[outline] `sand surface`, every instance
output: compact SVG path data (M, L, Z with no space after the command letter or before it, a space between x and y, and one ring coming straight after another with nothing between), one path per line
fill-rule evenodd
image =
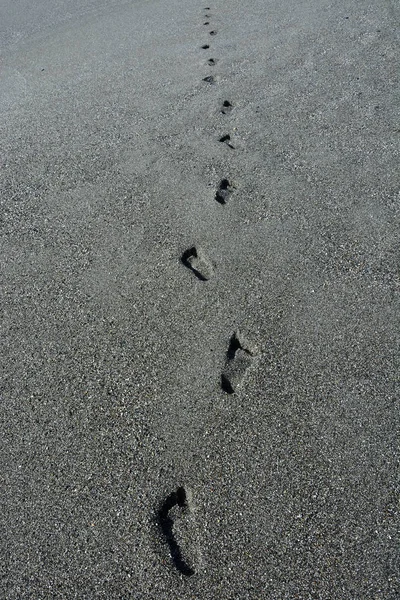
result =
M0 0L0 96L1 392L0 415L1 530L0 597L9 600L85 599L200 600L391 600L398 598L398 447L400 243L399 128L399 5L390 0L255 0L249 1L141 0Z

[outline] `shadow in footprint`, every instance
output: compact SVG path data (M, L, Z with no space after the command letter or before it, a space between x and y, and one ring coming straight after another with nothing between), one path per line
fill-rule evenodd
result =
M214 267L212 263L207 259L201 249L193 247L184 252L181 258L182 263L194 273L200 280L205 281L209 280L214 274Z
M209 32L211 36L213 36L217 34L217 32L218 31L214 30Z
M234 187L229 181L228 179L222 179L216 192L216 196L215 197L216 201L220 203L221 204L226 204L226 203L233 191Z
M222 143L226 143L225 144L232 149L236 149L235 148L231 142L231 138L229 134L223 136L218 140Z
M238 329L231 338L227 352L227 358L225 367L221 376L221 386L224 391L229 394L233 394L241 384L245 376L247 370L252 364L255 351L253 346L248 343Z
M215 65L217 61L216 59L212 58L211 58L207 61L208 65L212 66L216 66Z
M205 24L204 25L206 26L210 24L208 21L203 23Z
M228 114L232 111L233 107L233 106L229 101L225 100L222 105L221 112L224 114Z
M177 507L183 512L188 511L188 504L187 495L184 487L179 487L176 491L171 493L166 499L159 510L158 515L159 524L162 531L168 544L172 560L177 570L186 576L191 576L195 573L194 569L183 556L181 547L175 535L175 520L171 515Z
M206 45L202 45L201 48L204 49L208 49L211 47L209 45L205 44Z
M235 332L231 337L226 356L228 360L233 360L235 357L236 352L241 348L242 348L240 341L240 336L239 332Z
M204 78L203 77L203 82L204 81L210 84L215 84L215 82L216 82L214 77L212 76L208 76Z

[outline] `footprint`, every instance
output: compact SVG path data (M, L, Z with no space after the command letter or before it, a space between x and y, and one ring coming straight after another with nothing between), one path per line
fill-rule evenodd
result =
M214 266L205 256L202 250L195 247L193 247L184 252L181 259L183 264L194 272L194 273L200 280L205 281L209 280L214 274Z
M210 24L208 21L203 23L205 24L204 25L206 26Z
M228 114L232 111L233 107L233 106L229 101L225 100L222 105L221 112L224 114Z
M217 62L217 60L213 58L211 58L206 62L211 66L215 66L215 65Z
M200 47L203 49L209 49L210 47L210 46L206 44Z
M214 30L209 32L211 36L213 36L217 34L217 32L218 31Z
M212 76L208 76L204 78L203 77L203 82L204 81L210 84L215 84L216 82L215 78Z
M223 136L218 140L223 143L224 143L232 149L235 149L231 142L231 138L229 134Z
M178 487L176 491L172 492L165 500L158 512L158 518L160 527L168 545L171 558L175 566L179 572L186 576L191 576L195 574L195 566L198 561L198 543L193 515L193 509L190 495L184 487Z
M228 179L222 179L217 190L215 197L216 201L220 203L221 204L226 204L227 201L232 193L234 189L234 186L230 183Z
M224 391L229 394L233 394L240 386L245 376L247 370L251 365L254 359L255 350L253 346L246 340L241 332L238 329L232 336L227 353L227 360L221 378L221 386Z

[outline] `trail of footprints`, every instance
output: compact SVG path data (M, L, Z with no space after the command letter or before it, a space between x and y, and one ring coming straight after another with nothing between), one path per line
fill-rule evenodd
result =
M183 575L189 577L195 574L198 561L198 551L197 534L191 494L183 487L179 487L165 499L159 510L158 515L159 525L169 549L171 559L176 569ZM220 388L227 394L233 394L239 390L254 359L256 352L255 348L240 330L236 330L232 335L226 353L225 365L221 374ZM181 263L199 280L205 282L211 279L215 274L215 265L200 247L194 246L187 249L181 257ZM236 188L235 184L227 178L223 178L217 187L215 194L215 201L224 206L228 204ZM231 150L235 150L235 146L228 132L219 137L219 141ZM222 114L228 116L234 108L233 103L228 100L224 100L220 108ZM203 16L206 20L202 25L211 27L211 18L210 7L205 7ZM204 82L214 86L217 82L217 77L213 74L209 74L202 78ZM218 61L215 57L210 57L205 61L208 66L215 67ZM201 50L210 50L210 44L206 43L201 46ZM215 29L211 29L208 33L213 37L219 32Z
M228 115L232 111L233 107L232 103L228 100L225 100L222 105L221 110L221 114ZM232 142L229 134L225 134L220 137L219 141L226 144L230 149L236 149ZM216 79L214 75L210 74L203 78L203 81L212 84L216 84ZM207 65L214 67L217 63L217 58L212 57L207 60ZM214 29L209 31L209 35L213 36L217 35L218 31ZM209 50L211 45L205 44L200 47L205 50ZM204 26L210 26L211 22L208 20L204 22ZM207 12L204 16L209 19L212 15ZM206 8L205 11L211 10L210 8Z

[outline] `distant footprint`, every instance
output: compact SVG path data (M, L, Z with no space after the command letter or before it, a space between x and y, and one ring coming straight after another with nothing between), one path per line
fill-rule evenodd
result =
M195 574L195 566L198 561L198 544L194 519L190 496L184 487L178 487L176 491L171 493L165 500L158 513L158 518L160 527L168 545L172 561L179 572L186 576L191 576Z
M208 33L212 36L215 36L217 33L217 31L215 30L211 31Z
M183 264L187 267L193 271L193 272L200 280L205 281L209 280L214 274L214 267L212 263L208 260L201 249L193 247L184 252L181 259Z
M206 45L202 45L201 48L204 49L208 49L211 47L209 45L205 44Z
M215 76L208 76L204 78L203 77L203 82L204 81L210 84L215 84L216 82L215 78L213 77Z
M218 187L215 198L217 202L221 204L225 204L228 200L234 189L234 186L230 183L228 179L222 179Z
M217 62L217 59L211 58L206 62L211 66L215 66Z
M227 353L227 360L221 378L221 386L223 390L229 394L233 394L240 386L245 376L247 370L251 365L254 359L255 350L254 349L243 336L241 332L238 329L232 336Z
M205 24L204 25L206 26L210 24L208 21L203 23Z
M232 149L236 149L235 148L231 142L231 138L229 134L227 134L223 136L218 140L222 143L226 143L225 144Z
M221 112L224 114L228 114L232 111L233 107L233 106L229 101L225 100L222 105Z

